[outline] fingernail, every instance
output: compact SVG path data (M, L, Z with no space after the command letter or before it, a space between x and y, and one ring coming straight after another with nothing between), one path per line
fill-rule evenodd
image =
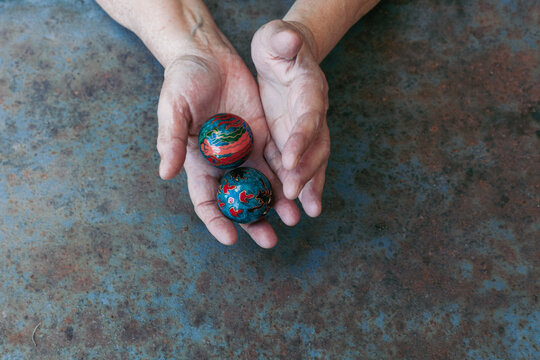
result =
M297 198L298 197L301 190L301 186L302 185L298 184L295 189L295 198Z
M161 162L160 160L159 171L159 175L162 179L164 176L165 168L165 164L163 160Z
M293 160L289 162L289 170L291 170L295 169L298 163L298 157L296 156L292 158L294 159Z
M292 164L292 168L290 169L292 169L296 168L299 162L300 157L298 155L296 156L295 156Z

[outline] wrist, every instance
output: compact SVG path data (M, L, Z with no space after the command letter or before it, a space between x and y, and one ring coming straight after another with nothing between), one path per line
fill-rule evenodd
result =
M378 3L378 0L343 0L337 1L315 0L296 0L293 5L285 16L283 20L288 21L293 21L301 24L311 31L317 46L317 60L320 62L338 42L353 24L357 21L373 7Z
M163 61L160 61L165 69L169 67L179 59L187 57L195 57L202 58L207 60L212 59L218 59L224 54L228 54L235 53L234 48L223 34L216 28L215 32L202 31L192 35L191 34L179 37L177 42L167 44L167 54Z
M147 15L155 20L148 22L146 17L132 23L130 28L145 44L165 69L179 57L190 55L198 56L215 51L231 51L233 47L219 29L213 20L206 6L199 0L188 0L180 2L167 2L167 6L162 8L155 6L151 9L153 13Z

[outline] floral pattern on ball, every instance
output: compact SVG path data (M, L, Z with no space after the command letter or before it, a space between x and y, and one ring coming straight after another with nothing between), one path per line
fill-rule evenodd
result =
M239 116L227 113L222 113L214 116L204 123L199 133L199 147L202 154L212 165L222 169L232 169L241 165L248 157L253 146L253 137L252 132L248 124Z
M254 168L242 167L230 171L223 177L218 188L217 197L218 206L224 215L233 221L240 223L250 223L258 220L262 217L267 214L271 207L272 195L272 189L269 181L264 174Z

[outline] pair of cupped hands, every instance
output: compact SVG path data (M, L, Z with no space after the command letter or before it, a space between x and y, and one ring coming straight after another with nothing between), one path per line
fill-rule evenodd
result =
M273 190L273 207L285 225L293 226L299 222L300 212L294 200L298 197L306 214L314 218L321 213L321 200L330 148L330 139L326 119L328 104L328 87L325 77L318 64L316 45L309 30L300 23L274 20L261 27L254 35L251 45L251 56L257 72L257 82L227 39L221 34L222 41L210 44L195 44L165 66L164 80L158 107L159 126L157 148L161 158L159 173L163 179L170 179L176 176L183 166L186 172L190 196L197 214L218 242L229 245L236 242L238 235L234 224L223 215L216 205L216 190L224 171L214 167L201 155L198 145L198 133L203 123L215 113L234 113L247 121L253 131L254 145L250 157L243 165L261 170L270 180ZM258 245L265 248L272 248L278 241L276 234L266 219L254 223L241 225Z

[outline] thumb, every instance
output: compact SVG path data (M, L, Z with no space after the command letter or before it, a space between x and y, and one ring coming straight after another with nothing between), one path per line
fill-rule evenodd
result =
M303 40L295 27L282 20L273 20L260 28L254 36L252 43L252 54L254 58L254 61L272 59L278 58L288 60L293 60L300 50L303 44Z
M189 106L181 97L171 101L170 98L162 93L158 106L158 121L159 125L157 143L157 149L160 155L161 159L159 170L160 177L165 180L171 179L177 175L181 169L185 160L188 134L189 118Z
M282 28L276 29L273 33L270 38L270 47L271 55L288 60L292 60L298 53L301 47L303 42L301 38L298 33L291 29L287 26Z

